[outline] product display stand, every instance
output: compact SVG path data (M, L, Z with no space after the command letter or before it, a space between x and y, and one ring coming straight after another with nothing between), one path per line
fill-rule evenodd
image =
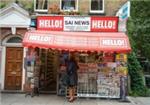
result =
M57 84L57 95L64 96L65 96L66 92L66 85L64 85L63 81L64 83L66 73L64 72L62 72L58 71L57 78L58 83Z
M126 83L125 82L127 81L125 76L123 76L120 78L121 84L121 89L122 93L120 102L131 102L127 99L126 94Z
M26 75L26 80L24 88L25 90L25 94L26 92L25 97L28 95L31 95L32 98L34 95L34 64L33 63L29 66L27 66Z
M79 68L80 68L78 72L78 94L77 92L78 97L101 98L109 98L107 99L114 98L120 98L120 79L119 75L116 70L116 64L117 63L113 62L113 56L111 55L108 56L110 57L103 57L102 53L99 57L99 58L97 61L93 59L95 58L94 55L92 55L88 57L85 56L85 57L82 56L81 63L79 63ZM102 60L101 62L101 58L106 60Z
M118 60L114 61L114 59L115 59L113 54L105 54L98 55L99 57L93 55L89 56L85 55L87 54L82 54L79 56L79 60L78 65L79 65L78 76L77 94L77 98L83 97L86 98L105 98L110 99L114 98L115 99L119 99L126 100L126 81L127 70L126 63L123 61ZM66 98L68 95L67 88L65 92L64 90L64 95L66 91ZM121 76L125 76L126 77L121 80L120 81ZM59 79L64 76L60 75L62 76L59 76ZM63 85L58 85L58 87L62 86ZM57 89L60 90L60 89L61 88Z

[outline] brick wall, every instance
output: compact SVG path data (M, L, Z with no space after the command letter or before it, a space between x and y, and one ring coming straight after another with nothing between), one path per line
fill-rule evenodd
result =
M115 16L116 13L123 4L129 0L104 0L106 1L105 4L105 10L106 16Z
M111 16L115 16L116 13L119 8L127 1L129 0L104 0L105 2L104 8L105 10L104 14L101 15ZM90 6L90 1L92 0L78 0L78 12L82 14L83 15L87 15L89 14ZM49 5L48 9L48 13L51 14L51 13L58 14L56 13L60 12L60 0L48 0L48 5ZM33 2L33 0L25 1L27 0L18 0L21 5L22 3L25 7L23 8L28 8L31 6L25 6L28 5L33 4L30 2ZM15 1L16 0L2 0L2 2L7 3L5 2L10 3L11 3ZM96 15L100 15L102 14L98 14Z
M0 37L1 35L0 40L3 41L3 39L10 35L12 35L11 30L11 28L0 28L1 32L0 35ZM16 33L16 35L20 35L22 38L24 35L26 31L27 33L27 29L23 28L17 28Z
M115 16L116 13L121 6L127 1L129 0L104 0L105 2L104 8L105 10L104 15L109 16ZM89 14L90 6L90 0L78 0L78 12L79 12L83 15L88 15ZM60 10L60 0L50 0L49 3L49 13L54 13L50 11L51 9L56 10L57 8L59 12ZM98 13L97 15L99 15Z

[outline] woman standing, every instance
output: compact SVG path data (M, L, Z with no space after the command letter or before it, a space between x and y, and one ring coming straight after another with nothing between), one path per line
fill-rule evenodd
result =
M78 79L77 74L77 69L79 68L76 59L75 61L75 57L72 53L69 57L69 60L67 62L67 70L68 80L69 94L69 102L73 102L73 101L75 98L75 92L77 84L77 77Z

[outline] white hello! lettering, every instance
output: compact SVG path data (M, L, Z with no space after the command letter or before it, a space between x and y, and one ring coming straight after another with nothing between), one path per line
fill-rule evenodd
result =
M62 28L62 21L60 20L39 20L39 27L42 28Z
M47 42L51 40L51 37L45 36L30 36L29 39L31 41L36 41Z
M125 44L125 40L119 40L121 39L116 40L110 39L105 39L107 40L102 40L102 45L109 46L124 46Z
M103 20L93 20L92 23L92 28L96 28L109 29L115 29L115 21L111 21Z

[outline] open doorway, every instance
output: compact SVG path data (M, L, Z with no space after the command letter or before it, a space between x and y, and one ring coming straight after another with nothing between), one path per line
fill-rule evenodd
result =
M57 93L57 72L59 63L58 56L58 52L54 51L55 50L45 49L39 49L40 56L41 62L40 76L39 87L41 93Z

